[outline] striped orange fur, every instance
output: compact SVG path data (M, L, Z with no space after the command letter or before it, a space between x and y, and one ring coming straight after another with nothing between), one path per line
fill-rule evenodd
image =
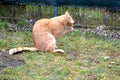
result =
M57 52L62 52L63 54L64 50L60 49L56 49L56 38L58 38L62 35L73 30L73 25L74 21L68 12L67 10L66 13L63 15L55 17L48 19L41 19L37 21L36 22L33 27L32 32L32 36L34 44L34 47L21 47L10 49L9 52L10 55L14 54L14 53L26 50L33 51L38 51L36 50L42 51Z

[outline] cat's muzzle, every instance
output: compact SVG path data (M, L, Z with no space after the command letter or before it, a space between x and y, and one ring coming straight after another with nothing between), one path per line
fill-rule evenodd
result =
M67 30L71 30L71 31L75 29L73 27L65 26L64 25L64 29Z

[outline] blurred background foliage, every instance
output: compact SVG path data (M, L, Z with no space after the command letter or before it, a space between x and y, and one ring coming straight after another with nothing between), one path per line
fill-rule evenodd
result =
M75 22L75 26L80 27L87 28L85 27L90 28L95 28L100 25L103 25L110 26L114 29L120 29L120 11L118 10L104 8L92 7L84 7L68 6L59 6L58 9L58 15L64 14L66 12L64 11L69 11L73 18L74 18ZM28 4L30 5L21 4L17 5L0 4L1 11L0 12L0 17L1 21L6 21L11 24L14 24L18 26L29 26L31 27L34 23L37 20L43 18L50 18L54 16L54 13L53 6L48 6L32 5Z

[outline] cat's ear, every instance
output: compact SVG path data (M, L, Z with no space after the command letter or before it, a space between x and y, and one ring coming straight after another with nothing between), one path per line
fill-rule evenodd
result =
M69 20L71 16L70 15L68 11L66 11L65 15L68 20Z
M71 16L67 10L65 14L66 19L72 23L73 25L74 21L71 17Z

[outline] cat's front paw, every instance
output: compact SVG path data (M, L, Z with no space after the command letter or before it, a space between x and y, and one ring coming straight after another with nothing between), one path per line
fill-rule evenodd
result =
M57 53L64 53L64 50L60 49L55 49L54 52Z

